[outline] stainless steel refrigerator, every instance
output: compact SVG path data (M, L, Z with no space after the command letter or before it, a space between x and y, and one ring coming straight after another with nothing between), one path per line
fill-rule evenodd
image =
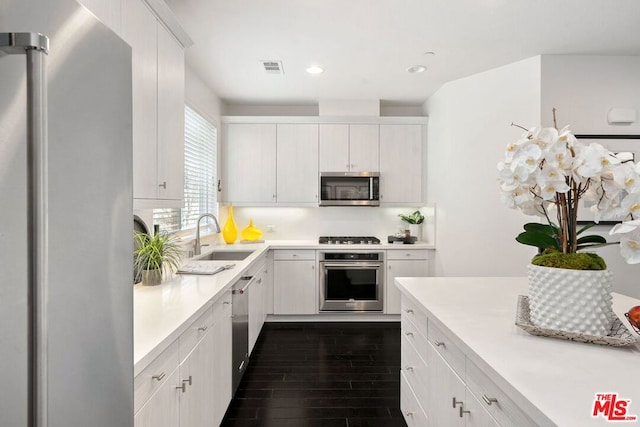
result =
M28 131L27 72L25 54L0 53L0 376L0 427L36 425L29 420L29 413L37 410L40 418L36 424L59 427L133 426L132 211L131 51L127 44L73 0L0 0L0 33L25 32L41 33L49 38L50 47L41 64L41 81L47 89L43 99L44 162L37 174L41 179L38 197L45 202L35 209L29 183L27 140L34 132ZM35 268L40 276L39 327L40 339L34 359L30 357L29 289ZM35 264L29 261L33 247L29 244L35 210L39 215L38 257ZM30 404L33 359L42 364L35 370L38 402Z

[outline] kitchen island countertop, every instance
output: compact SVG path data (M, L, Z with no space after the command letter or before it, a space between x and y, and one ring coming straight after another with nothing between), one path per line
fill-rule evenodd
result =
M596 419L592 415L596 393L617 393L619 399L630 399L627 415L636 415L638 419L624 425L640 425L640 344L623 347L609 347L530 335L515 325L517 296L527 294L527 280L522 277L432 277L428 278L396 278L396 284L404 295L423 308L431 322L447 332L468 358L480 368L540 425L579 426L608 424L601 415ZM625 326L631 329L623 314L632 307L640 304L640 300L614 293L614 310Z

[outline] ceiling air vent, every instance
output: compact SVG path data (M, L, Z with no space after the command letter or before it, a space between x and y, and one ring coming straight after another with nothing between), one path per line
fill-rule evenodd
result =
M282 61L274 60L262 60L261 62L266 73L269 74L284 74L283 66L282 65Z

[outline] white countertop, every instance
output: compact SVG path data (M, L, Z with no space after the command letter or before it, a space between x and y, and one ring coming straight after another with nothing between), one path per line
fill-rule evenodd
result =
M134 375L138 375L143 369L165 349L188 327L190 320L194 320L238 280L254 261L270 249L324 249L329 250L342 249L356 250L421 249L434 249L433 245L420 243L407 245L390 244L370 245L320 245L317 240L274 240L263 243L223 245L211 246L205 253L218 250L255 251L243 261L208 261L217 265L236 264L235 268L213 275L177 275L157 286L143 286L139 284L134 286Z
M402 292L424 308L432 319L456 338L456 342L472 361L482 369L491 372L499 386L535 420L545 420L560 426L607 425L603 417L591 418L596 393L618 393L618 399L631 399L627 415L638 415L638 421L623 425L640 425L640 345L618 348L533 336L515 326L517 296L527 294L526 278L451 278L439 277L435 278L397 278L396 283ZM629 325L623 314L633 306L640 305L640 300L614 293L614 310L627 327Z

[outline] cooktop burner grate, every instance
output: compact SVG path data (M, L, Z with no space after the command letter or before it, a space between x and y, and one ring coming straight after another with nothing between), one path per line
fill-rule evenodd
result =
M320 244L380 244L380 240L378 238L371 236L322 236L318 239Z

